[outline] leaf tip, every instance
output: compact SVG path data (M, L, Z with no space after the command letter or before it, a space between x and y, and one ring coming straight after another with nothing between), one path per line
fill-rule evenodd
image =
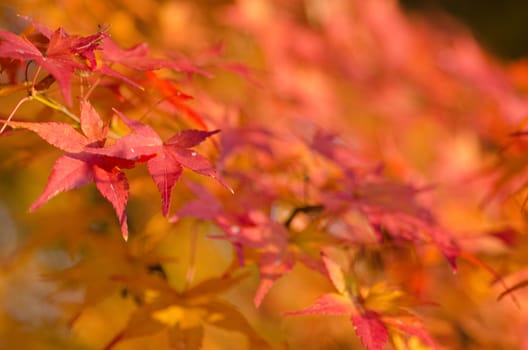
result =
M37 200L37 201L32 204L28 209L28 212L32 213L36 211L43 203L41 203L41 202Z

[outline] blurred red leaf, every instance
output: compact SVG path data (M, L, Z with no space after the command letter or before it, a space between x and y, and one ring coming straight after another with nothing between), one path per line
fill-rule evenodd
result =
M388 331L386 326L381 320L379 315L375 312L369 310L361 314L352 315L352 322L354 325L357 336L359 337L363 345L369 350L383 350L384 346L388 340Z
M343 298L343 296L338 294L332 294L328 293L321 296L316 299L313 304L303 310L286 312L285 315L289 316L310 314L333 315L349 315L353 313L355 309L352 305L349 300Z

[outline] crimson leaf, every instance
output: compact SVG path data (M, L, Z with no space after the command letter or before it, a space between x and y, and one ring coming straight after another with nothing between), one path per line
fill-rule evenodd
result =
M61 27L53 32L51 32L41 25L38 27L49 40L45 52L41 52L36 45L26 38L7 31L0 30L0 57L14 58L23 61L33 61L50 73L55 79L59 85L62 94L67 104L71 105L72 101L71 96L71 81L75 70L87 71L95 68L95 57L93 52L98 46L102 39L107 36L107 32L100 32L91 36L86 37L68 36ZM78 58L87 59L91 65L90 67Z
M166 217L169 212L173 188L180 177L184 167L200 174L214 178L227 188L232 191L230 187L225 183L207 159L189 148L199 144L220 130L211 131L185 130L173 136L164 142L151 127L140 122L128 118L118 111L115 111L133 132L121 138L115 144L103 149L95 149L93 153L135 161L140 161L148 158L147 165L148 170L160 193L162 201L162 212Z
M366 313L353 315L351 319L355 329L356 333L367 350L383 350L384 345L388 342L388 332L387 328L376 312L368 310Z
M128 237L128 227L125 209L128 198L128 190L129 186L126 177L119 168L133 167L134 162L104 155L94 154L92 150L102 148L107 131L95 109L84 99L81 103L81 128L84 135L75 130L71 125L64 123L46 123L10 122L10 126L28 129L34 132L47 142L68 153L59 158L54 165L46 186L39 198L31 205L30 210L35 210L59 193L78 188L93 181L101 195L111 203L115 210L121 226L122 235L126 241Z

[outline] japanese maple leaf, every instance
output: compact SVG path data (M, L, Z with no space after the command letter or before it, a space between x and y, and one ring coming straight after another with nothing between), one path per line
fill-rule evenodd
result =
M298 247L293 247L290 243L290 235L285 225L271 220L269 216L258 210L247 210L243 213L233 212L225 209L217 198L204 188L194 183L188 183L188 185L198 198L185 203L171 219L173 222L182 217L188 216L213 222L223 231L223 235L210 236L214 238L225 239L232 243L236 251L241 267L245 264L246 257L243 252L243 247L251 249L260 274L260 280L253 301L255 306L259 307L263 300L277 280L292 270L298 260L309 268L317 269L317 264Z
M48 40L45 52L41 52L36 45L26 38L7 31L0 30L0 57L5 57L17 59L23 61L34 61L52 75L56 80L59 85L62 94L67 104L71 105L72 101L71 96L71 81L75 70L88 71L95 67L95 60L94 51L98 46L102 39L108 35L103 31L91 36L85 37L69 36L61 27L53 32L41 25L37 27ZM90 67L78 58L87 59L91 65Z
M212 135L218 133L219 130L210 131L186 130L176 134L164 142L151 127L140 122L128 118L118 111L114 110L133 132L121 138L114 144L106 148L92 150L96 153L133 161L137 161L148 158L147 165L148 171L156 184L161 195L163 215L167 216L169 212L173 188L180 177L184 167L203 175L216 179L227 188L232 191L219 175L207 158L199 154L190 148L199 144Z
M47 184L42 194L29 208L32 212L61 192L78 188L93 181L101 195L113 205L121 226L121 231L124 239L128 239L128 227L125 209L128 198L129 185L124 173L119 169L133 167L134 162L84 151L103 147L106 136L107 130L99 116L89 102L82 100L81 105L80 124L82 133L78 132L70 124L51 122L42 123L20 122L10 122L9 125L16 128L24 128L34 132L47 142L67 153L55 162Z
M123 49L112 40L107 37L101 42L100 48L101 50L101 59L105 64L110 65L114 63L120 64L132 69L142 71L150 71L165 68L191 73L196 73L210 77L211 77L211 74L189 64L178 63L174 60L168 59L154 58L150 57L150 51L147 44L143 43L127 49Z
M222 127L222 137L220 146L222 150L221 161L225 161L228 157L233 155L242 148L250 147L255 151L261 152L270 156L273 156L273 151L269 140L276 137L270 130L257 126L232 127L229 123L224 122L225 126Z
M146 71L146 77L156 89L162 93L169 103L173 106L179 111L183 113L190 119L199 125L202 129L206 130L208 129L206 124L202 117L193 109L185 103L187 99L192 99L192 97L183 93L177 88L169 81L158 77L155 73L151 71Z
M321 264L304 251L303 247L293 238L286 225L272 220L269 216L260 210L244 208L243 212L236 209L224 207L221 202L207 189L195 183L187 182L187 185L198 198L188 201L171 217L170 221L174 222L183 217L193 217L199 219L213 221L224 233L212 236L211 238L224 239L232 243L238 256L239 264L243 266L247 257L243 252L243 248L250 248L249 254L259 268L260 280L253 300L256 307L260 306L263 300L277 280L292 270L297 261L312 269L321 270ZM302 232L298 234L307 239L312 235L308 232ZM237 191L236 202L246 202ZM321 244L322 240L318 237L317 243ZM259 195L253 191L252 196Z
M229 212L225 209L220 200L216 197L206 188L194 182L187 181L186 184L197 198L193 200L186 201L184 205L168 220L173 223L184 217L192 217L198 219L211 221L217 224L224 233L223 235L213 236L212 238L226 239L232 243L237 254L239 265L242 266L246 263L243 252L243 246L252 246L251 241L252 235L247 232L255 228L255 224L251 220L248 214L241 215Z
M346 277L342 268L335 262L324 254L321 255L329 277L332 283L339 293L328 293L321 296L315 301L313 305L303 310L291 312L287 312L286 315L320 314L351 315L351 321L353 324L357 335L367 350L382 350L388 339L388 332L387 328L381 319L378 313L370 310L359 312L347 286Z
M194 182L186 181L185 184L190 188L192 192L197 198L193 200L188 200L169 220L172 222L176 222L182 217L191 217L204 220L209 220L213 221L216 220L223 215L224 209L221 202L206 188Z
M388 341L389 335L389 326L409 335L414 336L434 348L437 347L419 319L413 316L409 316L407 311L401 313L405 316L397 315L398 314L385 317L377 311L367 309L364 304L365 299L361 296L356 296L354 290L351 286L345 268L339 263L323 252L321 256L328 276L338 293L327 293L317 298L315 302L310 306L302 310L284 313L289 316L296 315L312 314L335 315L350 315L356 334L359 338L367 350L382 350Z
M352 320L356 333L367 350L383 350L384 346L388 340L388 331L386 326L381 320L379 314L369 310L366 312L352 316Z
M346 190L328 191L321 192L321 200L326 210L337 217L341 217L349 210L361 214L368 222L371 227L378 235L379 240L384 239L384 233L395 239L401 239L413 242L431 242L443 253L452 267L456 270L456 260L460 253L460 249L451 234L440 225L430 211L419 203L417 197L423 190L410 185L386 180L374 176L359 182L353 178L343 183Z

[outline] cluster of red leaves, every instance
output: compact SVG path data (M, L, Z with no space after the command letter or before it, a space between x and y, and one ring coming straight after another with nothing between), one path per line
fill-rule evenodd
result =
M204 91L199 91L200 109L189 107L191 97L153 71L163 69L212 77L209 73L185 61L152 57L145 43L126 50L118 46L104 29L87 37L69 35L61 28L53 31L31 20L31 28L19 35L0 30L0 64L10 86L23 85L30 89L30 98L40 99L56 81L65 105L44 99L62 112L73 105L72 87L79 76L82 88L77 123L5 121L10 127L30 130L64 153L55 163L45 189L30 209L34 211L59 193L93 182L101 195L114 206L125 241L129 234L126 211L130 188L124 170L145 165L160 194L163 217L170 214L173 190L185 168L218 181L230 191L214 191L209 184L185 181L195 198L181 204L169 221L189 217L213 223L216 229L210 238L225 240L233 246L237 257L226 275L178 293L167 282L144 273L104 276L105 283L121 283L138 298L138 306L125 328L106 345L107 350L124 339L167 330L175 348L200 349L203 332L202 322L245 332L255 348L266 346L238 311L216 300L220 293L240 282L237 274L242 266L256 265L261 276L253 301L258 308L276 281L300 263L328 277L337 293L324 293L309 307L286 315L331 314L348 315L362 344L369 350L382 350L395 333L415 338L434 349L438 347L418 316L409 309L424 302L405 299L415 290L399 285L395 296L352 268L364 249L402 248L422 255L434 246L456 270L456 259L464 255L454 235L441 223L423 199L432 189L411 183L409 179L424 179L406 163L400 172L393 158L386 159L388 172L369 156L383 152L373 146L360 153L350 137L365 140L356 128L362 123L340 117L355 109L366 115L377 115L390 137L396 137L400 126L423 114L455 126L465 114L479 115L478 121L471 124L485 141L498 145L496 125L503 131L517 124L527 107L499 69L487 61L465 36L451 46L423 25L410 26L391 1L345 2L323 5L324 9L300 11L296 1L240 1L222 13L223 22L250 35L262 49L270 74L256 79L265 89L253 87L227 113ZM117 110L137 111L135 98L152 92L164 98L158 108L199 126L203 130L185 129L165 139L152 126L128 117ZM115 93L123 86L138 88L127 96L112 94L113 123L105 123L89 100L99 84ZM173 306L200 314L200 322L174 327L154 317ZM218 133L216 166L194 148ZM39 67L32 83L19 83L20 70L32 62ZM234 71L255 81L244 65L217 64L217 68ZM472 111L457 109L459 103L472 105L484 95L486 100ZM337 90L358 91L360 102L350 101ZM57 276L66 280L80 271L78 266ZM379 295L392 298L389 307L377 301ZM152 303L146 300L147 290L159 293ZM87 298L82 307L99 302L100 298ZM41 69L50 75L38 82ZM211 321L217 313L222 315L221 321ZM120 123L130 131L123 135ZM154 262L141 263L143 270ZM400 103L412 99L423 103ZM342 129L340 136L329 129ZM342 33L357 33L352 39ZM146 83L152 90L141 91Z
M128 226L125 212L129 187L125 174L120 170L134 168L138 163L147 162L148 169L161 194L164 215L168 214L173 187L180 177L183 166L202 174L220 179L209 161L191 149L218 131L209 132L196 130L186 130L173 136L164 143L153 129L136 121L128 119L120 113L116 112L132 131L131 134L120 138L109 147L105 147L108 129L88 100L82 99L80 103L80 134L71 124L51 122L32 123L26 122L9 122L10 127L27 129L36 133L48 143L67 153L55 163L47 185L43 193L32 205L30 210L35 210L54 196L61 192L77 188L93 181L101 195L111 203L116 212L124 239L128 240ZM65 102L71 106L71 87L73 74L86 71L120 77L122 76L108 66L115 62L139 70L149 71L162 68L178 69L180 65L169 60L155 59L149 57L149 51L144 44L128 50L121 49L103 31L88 37L69 36L62 28L52 31L40 24L32 22L41 34L50 41L45 44L40 43L42 53L37 46L37 42L31 42L28 38L4 31L0 31L0 57L18 60L25 64L33 61L52 76L59 85ZM101 51L101 61L98 65L95 56L95 50ZM129 78L123 77L126 82L132 82Z

